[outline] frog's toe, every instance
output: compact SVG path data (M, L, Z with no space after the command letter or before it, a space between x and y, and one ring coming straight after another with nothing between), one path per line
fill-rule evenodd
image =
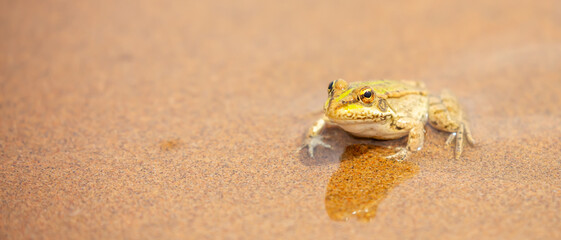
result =
M477 145L476 144L476 142L472 135L470 126L469 125L467 122L464 122L464 126L466 138L469 144L473 146Z
M332 147L328 144L323 141L321 136L316 136L308 139L303 147L303 148L307 146L308 148L308 152L310 157L313 157L314 155L314 148L317 146L323 146L323 147L331 149Z
M400 150L396 152L397 153L384 157L389 160L394 160L400 162L401 162L407 159L409 155L409 151L405 148L400 148L396 148Z
M455 138L456 137L456 133L454 131L452 134L451 132L445 143L445 146L449 146Z
M469 144L472 146L476 146L477 144L477 143L473 138L471 135L466 135L466 139L467 139Z

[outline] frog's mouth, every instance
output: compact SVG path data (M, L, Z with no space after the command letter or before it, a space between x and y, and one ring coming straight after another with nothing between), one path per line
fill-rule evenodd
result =
M331 121L340 124L348 124L365 123L382 122L387 120L392 117L392 112L383 112L372 110L367 110L363 109L359 111L345 110L341 109L341 110L336 111L332 114L325 114Z

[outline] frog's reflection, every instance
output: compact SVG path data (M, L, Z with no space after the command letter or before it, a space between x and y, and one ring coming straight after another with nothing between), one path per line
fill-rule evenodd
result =
M409 161L399 162L392 160L386 160L384 157L395 153L395 150L385 147L381 147L369 145L356 144L347 147L341 157L340 169L332 175L327 187L325 202L326 210L331 219L338 220L348 220L353 214L361 221L367 221L375 216L378 205L386 196L389 191L394 187L405 180L410 178L418 172L418 166Z

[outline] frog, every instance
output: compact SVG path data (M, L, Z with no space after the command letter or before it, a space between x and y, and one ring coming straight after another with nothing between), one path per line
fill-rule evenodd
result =
M440 131L450 133L445 143L446 147L455 141L454 159L459 159L463 151L464 137L470 145L475 145L475 141L472 135L469 123L463 110L456 97L448 90L444 90L438 95L430 94L423 83L418 81L396 80L374 80L349 83L343 79L338 79L329 83L327 91L328 98L323 107L324 115L312 125L307 132L302 148L307 148L309 156L313 158L315 148L319 146L327 148L333 148L323 140L322 131L327 127L336 126L356 137L380 140L388 140L399 139L407 136L407 147L397 147L397 151L385 158L400 161L408 159L411 154L422 149L425 137L425 125L429 125Z

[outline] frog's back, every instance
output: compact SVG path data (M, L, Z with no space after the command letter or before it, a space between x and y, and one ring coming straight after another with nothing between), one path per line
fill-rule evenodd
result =
M364 82L375 91L377 96L386 99L390 108L392 108L398 117L406 117L416 119L425 122L427 117L428 105L428 101L427 92L423 83L410 81L382 80L378 80L374 81L370 81Z
M359 88L365 86L371 87L378 97L389 98L399 95L413 93L427 95L423 84L419 82L408 81L388 80L373 80L371 81L367 81L351 83L351 88Z
M428 115L428 108L429 106L428 97L424 95L410 94L411 95L406 95L399 98L388 98L387 100L388 104L394 111L398 117L404 117L416 119L421 121L426 122Z

